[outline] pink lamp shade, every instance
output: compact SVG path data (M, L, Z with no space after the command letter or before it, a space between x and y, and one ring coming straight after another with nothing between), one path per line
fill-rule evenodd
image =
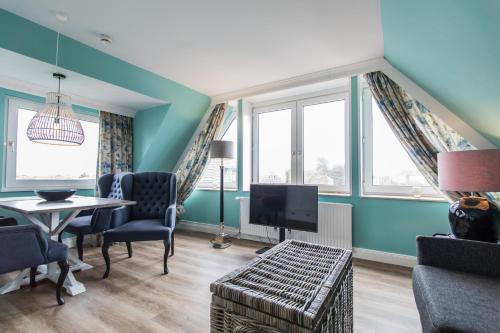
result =
M477 150L453 152L444 152L438 154L438 169L439 189L447 191L474 192L500 192L500 149L489 149L487 150Z

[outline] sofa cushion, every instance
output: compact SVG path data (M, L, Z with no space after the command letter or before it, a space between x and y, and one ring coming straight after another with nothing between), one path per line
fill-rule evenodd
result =
M133 220L113 229L104 232L104 242L120 242L137 241L160 240L166 240L170 238L171 228L165 226L163 219L151 219L149 220Z
M429 266L417 265L413 271L413 288L416 302L420 315L422 326L424 332L466 332L473 333L500 332L500 321L498 316L500 305L500 280L495 278Z

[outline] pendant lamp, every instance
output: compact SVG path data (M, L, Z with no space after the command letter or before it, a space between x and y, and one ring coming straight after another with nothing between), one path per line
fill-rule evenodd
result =
M46 105L39 111L35 115L31 120L28 126L27 135L30 141L40 143L58 145L65 145L74 146L81 145L84 141L85 137L81 123L76 117L71 105L71 99L68 95L61 94L60 89L61 80L66 78L65 74L57 73L53 73L53 77L58 79L58 92L50 92L46 94ZM58 64L58 55L59 35L58 33L56 52L56 67Z

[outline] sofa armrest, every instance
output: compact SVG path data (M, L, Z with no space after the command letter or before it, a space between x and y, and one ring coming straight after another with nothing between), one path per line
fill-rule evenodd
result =
M169 206L168 207L165 214L165 225L173 230L175 229L176 219L176 204L173 204Z
M439 237L429 237L419 236L417 239L417 248L418 264L437 267L493 277L500 278L500 244L458 239Z
M113 209L112 212L110 227L115 228L129 221L129 211L128 207L124 206L121 206L121 207Z
M38 266L47 262L47 255L48 245L46 237L39 226L31 224L27 225L7 226L0 228L0 260L0 274L30 267Z

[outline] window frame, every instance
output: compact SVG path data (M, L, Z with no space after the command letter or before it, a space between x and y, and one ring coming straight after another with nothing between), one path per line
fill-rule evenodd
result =
M259 125L259 114L287 109L291 109L291 161L291 184L300 185L304 184L304 135L303 131L304 107L319 104L344 100L345 156L345 185L307 184L308 185L317 185L320 194L348 196L352 195L351 158L352 154L351 150L352 146L351 129L351 93L349 87L346 87L333 90L323 91L312 94L293 96L286 99L255 104L252 109L252 183L258 183L259 179L259 141L258 137Z
M225 126L220 130L216 137L217 140L222 139L232 125L235 124L237 128L237 137L238 135L238 113L236 109L224 122ZM220 186L219 183L216 187L208 186L202 182L202 179L206 169L208 166L208 162L203 170L200 179L197 184L195 188L196 190L213 191L220 191ZM237 167L235 186L233 187L228 187L224 183L224 191L237 191L238 189L239 170L238 169L238 153L234 158L236 161L236 169ZM237 152L238 150L238 139L234 144L237 148Z
M372 94L367 84L360 84L361 100L361 110L360 114L361 118L360 124L361 128L361 168L360 195L366 197L377 197L398 198L418 200L437 200L442 199L442 195L436 192L432 186L418 186L422 190L417 196L414 186L382 185L373 185L373 141L372 108Z
M17 140L18 128L17 124L18 116L18 108L36 111L40 110L44 104L25 99L15 97L7 96L5 100L4 133L3 168L2 192L27 191L31 191L37 189L65 189L69 188L80 189L95 189L96 183L96 179L92 179L56 180L20 180L16 179L17 147ZM75 112L76 116L79 120L96 123L99 123L99 117ZM96 158L98 157L98 149L97 151Z

